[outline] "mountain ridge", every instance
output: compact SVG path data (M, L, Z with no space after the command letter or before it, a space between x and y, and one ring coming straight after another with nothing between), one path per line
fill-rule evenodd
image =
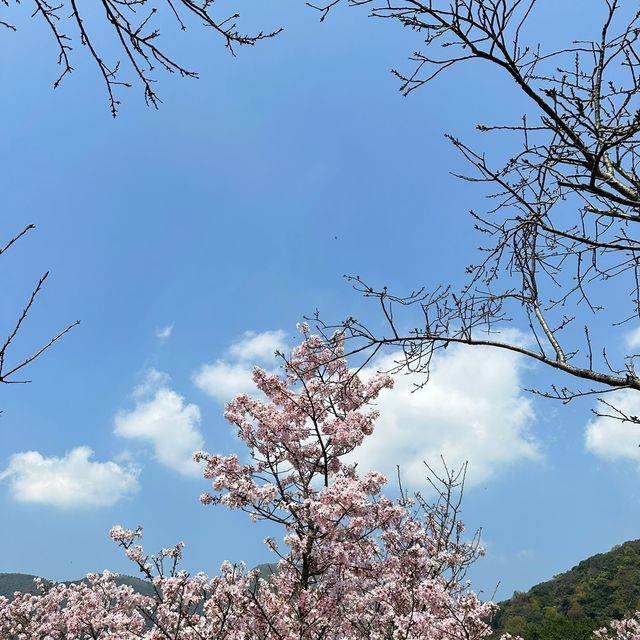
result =
M0 573L0 595L11 599L15 592L19 592L35 594L39 593L35 580L38 576L29 574L15 573ZM115 580L118 585L125 584L133 587L136 591L150 595L153 591L152 585L143 580L136 577L125 575L116 575ZM62 581L61 584L78 584L82 582L86 582L86 578L75 580ZM45 583L53 583L55 582L43 578Z
M602 626L610 620L625 617L640 609L640 540L632 540L614 546L610 551L596 554L580 562L575 566L549 580L533 586L526 592L517 592L509 599L498 603L499 609L491 622L495 631L491 638L496 638L504 632L522 636L526 640L580 640L590 637L592 631Z

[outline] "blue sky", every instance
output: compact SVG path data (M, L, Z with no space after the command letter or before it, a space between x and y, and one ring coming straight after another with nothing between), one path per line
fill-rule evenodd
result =
M465 210L478 206L479 193L448 175L462 164L441 134L451 131L473 142L475 122L499 119L521 108L519 97L490 69L475 64L460 68L405 100L390 72L415 47L410 34L366 19L364 12L342 9L323 25L305 4L287 0L274 7L249 2L243 12L250 24L286 27L281 36L231 57L216 43L194 34L169 41L202 71L200 81L160 78L161 110L147 109L136 90L125 92L119 118L111 120L102 86L89 61L77 50L76 70L56 92L50 86L56 75L53 49L37 24L25 19L18 34L2 33L0 83L4 86L0 127L5 152L0 181L3 197L0 237L4 239L31 222L38 227L2 258L2 333L39 276L50 269L50 278L16 346L16 355L27 351L73 320L83 323L27 371L33 383L0 388L0 447L1 571L28 572L56 579L76 578L92 570L131 571L106 534L112 525L143 526L149 551L185 540L187 568L213 573L225 558L256 564L271 558L261 542L267 531L238 514L199 505L198 496L208 488L185 461L189 446L227 453L239 447L223 417L224 392L243 389L251 364L273 367L272 348L295 344L295 324L318 309L333 321L352 315L376 324L375 309L350 289L342 274L360 274L370 282L405 291L426 283L459 282L479 243ZM565 406L537 400L520 389L555 380L549 372L504 354L451 348L437 363L430 385L420 394L409 395L410 381L404 378L380 401L381 421L374 440L362 454L362 464L391 470L400 463L411 486L420 488L420 461L443 453L449 461L470 460L464 516L470 529L482 526L487 555L473 571L474 584L488 596L507 597L576 564L582 558L638 536L640 521L637 450L625 455L628 437L600 423L601 439L585 445L593 400ZM549 40L588 34L588 11L569 22L570 8L556 7L554 16L534 16L532 27Z

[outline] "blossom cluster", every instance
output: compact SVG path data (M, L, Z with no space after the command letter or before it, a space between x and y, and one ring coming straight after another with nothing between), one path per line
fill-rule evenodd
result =
M597 630L594 634L594 640L640 640L640 610L634 616L620 620L611 621L607 627Z
M135 592L130 586L116 585L113 574L106 572L101 575L89 574L85 582L77 584L49 584L37 579L38 594L16 593L11 600L0 596L0 637L4 640L45 640L95 638L130 640L142 637L145 632L145 619L141 612L149 599Z

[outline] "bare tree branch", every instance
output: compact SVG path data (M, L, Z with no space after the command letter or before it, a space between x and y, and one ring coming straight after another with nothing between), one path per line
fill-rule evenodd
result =
M250 34L240 31L237 25L238 13L217 18L213 10L217 0L102 0L89 6L75 0L59 0L53 3L48 0L30 0L34 6L32 17L43 19L58 49L57 64L63 69L53 85L56 89L63 79L73 71L71 59L74 48L78 43L84 46L97 66L105 86L112 115L116 117L120 101L117 96L118 88L130 88L134 82L142 86L144 98L147 104L156 108L161 102L154 87L157 68L183 77L198 78L197 72L181 64L164 46L159 28L154 23L164 21L165 17L172 18L179 30L184 31L193 23L213 31L222 41L224 46L235 56L235 46L254 45L259 41L277 35L281 29ZM104 23L109 27L112 39L111 49L105 52L96 33L100 26L87 26L95 23L95 16L87 17L97 7L102 11ZM15 25L0 20L0 24L15 32ZM18 0L5 0L4 5L18 4ZM130 73L131 78L125 78L126 68ZM114 51L118 52L111 60Z
M404 95L423 87L452 66L473 60L496 67L531 105L525 116L515 114L514 123L478 124L478 130L487 135L509 136L520 146L515 156L494 162L452 134L448 138L472 169L460 179L487 187L492 206L487 212L470 211L478 233L485 239L480 260L466 267L467 283L459 292L449 286L421 289L406 295L393 295L384 287L373 287L359 277L348 278L358 292L377 301L384 329L374 331L352 317L339 325L357 352L389 346L402 352L395 367L428 375L433 354L453 343L494 347L518 353L595 387L587 390L554 389L539 394L565 401L603 390L640 389L633 353L622 356L617 364L610 360L601 334L595 331L594 316L601 314L612 327L608 337L620 346L625 322L640 319L640 241L636 225L640 220L640 184L638 135L640 131L640 12L634 3L623 0L603 0L600 28L591 41L568 42L563 49L545 52L540 44L526 41L527 22L542 3L532 0L400 0L392 3L369 0L343 0L348 6L369 6L371 18L394 21L418 34L423 48L410 56L410 71L396 71ZM500 332L511 324L529 331L521 344ZM627 293L614 305L606 294L613 288ZM337 2L316 8L324 18ZM319 329L335 328L316 318ZM586 330L571 331L574 322Z
M14 378L15 374L23 369L38 358L74 327L80 323L77 321L73 322L42 346L38 348L30 355L18 359L10 364L7 364L7 357L10 350L22 328L49 274L47 272L41 277L31 293L27 302L9 332L6 338L0 347L0 383L9 384L22 384L30 382L30 380ZM0 256L31 230L35 229L35 225L29 224L20 232L11 238L0 251Z

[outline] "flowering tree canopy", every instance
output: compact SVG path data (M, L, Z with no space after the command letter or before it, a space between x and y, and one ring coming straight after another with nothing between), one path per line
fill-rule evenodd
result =
M250 452L243 458L195 452L194 459L206 462L205 476L213 482L213 492L201 496L204 504L221 504L246 511L254 521L265 520L280 526L284 535L280 542L269 536L264 542L278 558L277 569L267 579L239 564L224 563L215 578L178 569L184 547L181 542L150 557L137 542L143 531L112 527L111 538L120 545L148 583L148 593L137 593L131 586L118 584L113 573L91 574L80 584L52 584L38 580L39 594L15 594L14 599L0 598L0 637L4 640L170 640L481 640L492 632L486 621L495 605L481 602L464 581L466 569L482 552L476 537L465 543L459 514L464 472L446 471L441 479L432 473L430 481L438 497L429 504L419 494L410 499L399 486L399 498L394 501L380 493L387 480L380 473L357 474L356 467L345 460L373 431L377 412L370 406L382 390L392 386L392 378L381 374L364 381L346 364L341 333L328 340L309 334L307 326L302 325L303 341L283 363L281 377L256 368L252 374L261 398L240 395L227 405L225 414ZM614 622L594 634L594 640L640 640L640 613L633 618ZM506 634L501 640L522 640Z
M640 612L636 612L635 616L621 620L615 620L609 623L608 627L597 630L594 634L594 640L640 640Z
M482 603L465 582L465 571L481 552L475 536L470 543L462 540L464 528L458 517L462 474L448 471L438 484L440 497L430 505L419 495L410 499L400 488L400 498L394 501L380 493L387 479L374 471L359 477L355 465L344 461L372 432L377 414L369 405L393 380L381 374L364 381L347 366L340 333L325 341L302 326L303 341L283 363L282 377L255 368L253 378L263 398L240 395L227 405L225 414L250 452L244 463L237 455L223 456L197 452L194 459L206 462L205 476L213 481L213 491L201 497L203 502L246 511L255 520L265 520L283 527L283 539L266 538L265 543L279 558L277 569L267 580L237 564L223 563L219 576L212 578L179 570L182 543L149 557L137 542L142 532L113 527L111 536L138 567L153 589L152 595L137 594L129 587L116 585L113 575L89 576L87 584L41 586L41 595L19 595L13 600L0 600L0 637L13 639L44 638L247 639L309 640L378 639L478 640L491 633L485 619L493 610L492 603Z

